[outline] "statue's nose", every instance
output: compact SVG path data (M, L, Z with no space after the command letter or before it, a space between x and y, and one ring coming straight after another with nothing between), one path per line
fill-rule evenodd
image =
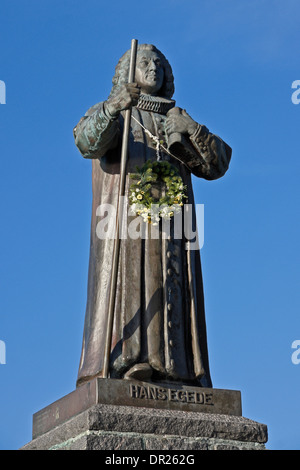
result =
M152 59L149 64L149 70L157 70L157 66L156 62Z

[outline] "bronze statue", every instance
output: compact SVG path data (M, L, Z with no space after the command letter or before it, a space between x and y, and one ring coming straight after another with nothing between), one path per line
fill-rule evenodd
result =
M124 111L130 108L132 114L127 167L125 194L128 201L131 181L129 177L147 162L170 162L181 177L186 189L187 203L192 205L193 224L195 225L195 213L191 174L209 180L220 178L227 170L231 156L231 148L204 126L197 123L182 109L175 106L173 98L174 82L171 66L163 54L154 45L144 44L138 46L134 83L128 84L129 50L122 56L116 68L112 90L107 100L99 103L90 108L74 129L75 143L84 157L92 160L92 176L93 196L87 304L81 357L77 382L78 386L96 377L103 377L104 341L106 332L113 245L114 240L97 236L97 225L101 218L96 208L104 204L116 205L119 196L118 191L122 134L124 125ZM110 377L158 382L171 381L207 387L212 386L209 368L200 255L199 250L187 250L185 237L175 237L173 217L169 236L165 238L161 222L157 228L158 237L125 238L121 240L117 284L115 294L114 318L109 365ZM166 189L158 183L155 190L161 195ZM126 213L127 223L135 216Z

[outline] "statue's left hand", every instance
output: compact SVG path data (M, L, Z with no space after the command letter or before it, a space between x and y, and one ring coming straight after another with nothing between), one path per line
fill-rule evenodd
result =
M178 133L192 135L196 130L198 125L188 114L185 110L175 107L168 112L166 121L165 125L165 129L168 135L174 133Z

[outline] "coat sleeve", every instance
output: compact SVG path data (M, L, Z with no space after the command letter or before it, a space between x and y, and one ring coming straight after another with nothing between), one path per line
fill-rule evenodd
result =
M211 133L204 125L196 124L196 129L192 135L177 133L171 134L168 138L168 143L169 149L174 156L178 159L196 176L209 180L218 179L224 175L228 168L231 157L232 150L222 139ZM176 114L180 113L188 115L184 109L176 108Z
M218 179L224 175L228 168L231 159L232 149L220 138L212 133L204 126L198 124L196 131L189 138L190 141L195 152L195 158L191 162L191 172L197 176L210 180Z
M103 102L97 104L88 110L84 117L81 119L73 131L76 145L84 158L100 158L106 154L108 150L115 148L118 144L120 133L119 123L118 118L112 118L105 109L105 105Z

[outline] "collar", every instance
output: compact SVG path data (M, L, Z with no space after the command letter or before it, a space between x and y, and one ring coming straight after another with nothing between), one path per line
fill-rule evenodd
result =
M167 112L175 106L175 102L176 101L165 98L149 95L145 94L141 94L137 105L137 108L143 110L155 112L161 114L167 114Z

